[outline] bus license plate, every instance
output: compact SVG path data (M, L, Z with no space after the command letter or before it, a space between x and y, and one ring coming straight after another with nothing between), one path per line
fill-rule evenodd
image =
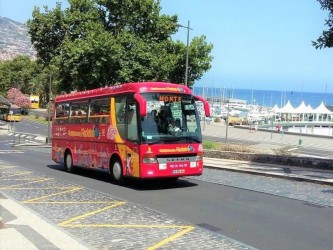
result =
M185 173L185 169L176 169L178 170L173 170L172 173L174 174L178 174Z
M190 162L174 162L172 163L167 163L167 167L172 169L177 168L177 169L180 168L188 168L190 164L188 163Z

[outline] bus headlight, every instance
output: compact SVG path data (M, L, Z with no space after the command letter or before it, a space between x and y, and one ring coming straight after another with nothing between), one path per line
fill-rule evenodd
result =
M196 157L196 161L202 161L203 159L203 152L198 152L197 156Z
M153 163L157 163L157 159L155 155L153 154L144 154L142 160L143 163L149 164Z

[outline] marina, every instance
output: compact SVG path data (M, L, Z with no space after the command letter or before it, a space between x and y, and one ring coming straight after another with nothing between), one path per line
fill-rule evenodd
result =
M220 89L214 91L210 89L205 90L201 89L201 94L206 94L205 98L209 101L211 109L211 117L205 120L209 122L233 125L245 126L249 128L264 129L277 131L282 133L287 132L301 134L329 136L333 136L333 94L305 93L290 92L289 94L275 91L255 91L268 96L271 92L271 105L267 106L264 101L260 104L254 100L254 91L244 90L229 91ZM238 98L236 92L243 93L243 97L248 97L245 99ZM277 102L277 94L281 94L280 99L280 103ZM200 96L200 90L196 89L197 92ZM324 105L329 102L332 105ZM228 99L226 93L229 93ZM304 97L304 99L299 98Z

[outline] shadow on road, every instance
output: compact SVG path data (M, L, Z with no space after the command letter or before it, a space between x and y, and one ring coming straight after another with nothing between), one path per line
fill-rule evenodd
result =
M188 187L197 186L197 184L187 180L181 178L177 180L169 179L157 179L143 180L132 178L127 178L125 182L122 186L141 191L157 190L164 189L169 189L184 188ZM88 169L79 168L75 168L72 173L68 173L69 175L72 174L80 176L85 177L99 181L110 183L110 185L116 185L118 184L112 183L111 179L108 173L101 172ZM51 165L47 165L48 168L56 170L66 172L63 166L59 164L53 164Z

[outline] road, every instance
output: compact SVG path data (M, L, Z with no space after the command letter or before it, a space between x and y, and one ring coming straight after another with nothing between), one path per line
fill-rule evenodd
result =
M202 177L183 178L173 186L156 182L143 183L136 181L131 181L125 186L118 186L110 183L108 176L89 171L81 170L72 175L64 172L62 166L55 164L50 160L49 149L17 149L10 152L10 137L0 136L0 144L1 160L32 170L36 173L45 175L57 180L86 188L122 200L148 208L151 214L160 213L180 221L192 224L197 228L202 228L220 236L230 238L259 249L331 249L333 242L331 235L333 231L333 225L329 219L333 217L333 190L327 186L289 181L216 170L206 169ZM209 242L205 242L206 249L215 249ZM101 238L109 236L101 234ZM70 232L75 235L76 231Z

